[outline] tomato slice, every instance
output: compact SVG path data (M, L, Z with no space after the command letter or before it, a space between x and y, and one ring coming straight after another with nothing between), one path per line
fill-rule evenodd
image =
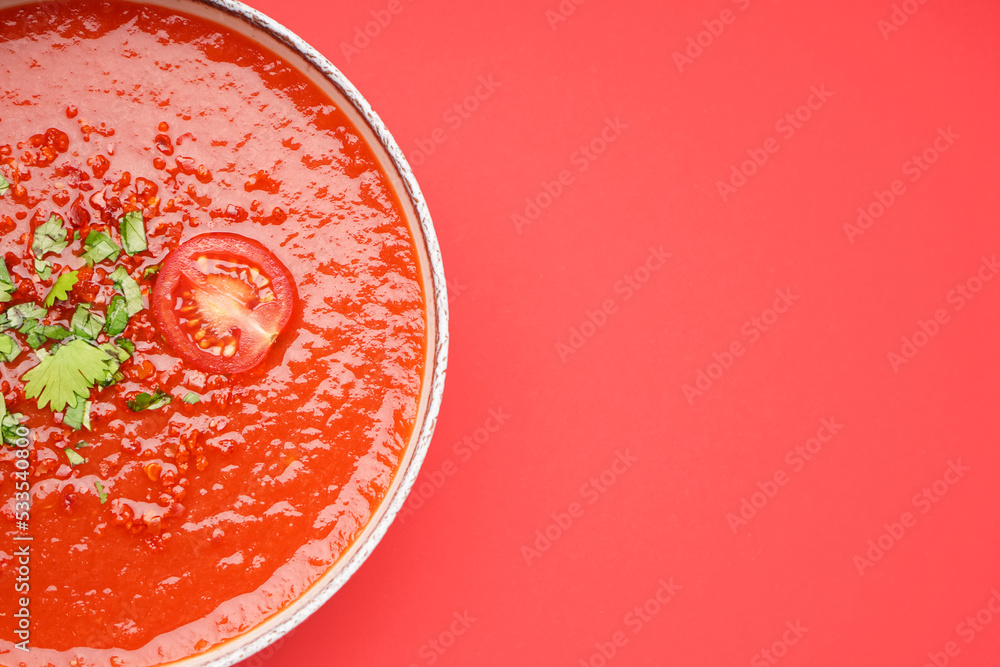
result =
M290 320L295 304L294 282L287 268L262 244L252 239L231 233L219 232L196 236L182 244L167 256L157 277L152 302L155 319L169 345L184 359L201 370L225 374L245 372L259 365Z

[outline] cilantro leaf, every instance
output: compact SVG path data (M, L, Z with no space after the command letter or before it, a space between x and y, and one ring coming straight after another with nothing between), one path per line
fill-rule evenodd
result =
M195 404L200 402L200 396L193 392L189 392L182 398L183 402L190 404Z
M101 315L89 311L85 303L77 306L70 323L70 329L74 335L92 340L96 339L105 324L105 319Z
M43 260L35 259L33 261L35 273L45 280L50 279L52 272L52 265L48 262Z
M161 269L161 264L157 264L148 266L143 270L142 279L146 279L157 274Z
M102 504L106 503L107 499L107 494L104 487L100 481L95 481L94 484L97 491L98 491L100 502Z
M105 343L100 345L100 348L108 354L112 359L116 359L119 362L123 362L130 358L134 350L134 346L129 339L121 338L114 343Z
M26 336L26 342L32 349L37 350L43 346L48 339L43 334L33 331Z
M25 318L18 329L18 333L25 335L29 335L37 330L41 325L41 321L36 318Z
M91 230L84 242L84 246L86 250L82 256L87 265L92 267L97 263L109 259L114 263L117 259L121 249L112 239L107 233L95 230Z
M21 327L26 320L39 320L47 315L47 311L33 303L22 303L8 308L0 317L2 320L2 329L17 329Z
M125 251L130 255L147 250L147 244L143 216L140 211L134 211L125 214L119 221L119 227Z
M30 319L25 319L18 330L18 332L26 336L28 344L35 349L44 344L47 339L62 340L70 336L71 332L62 326L54 325L43 325L40 320L32 318Z
M14 337L8 334L0 334L0 358L8 362L12 362L21 352L21 348Z
M7 268L4 258L0 256L0 302L7 302L11 300L13 292L17 290L15 286Z
M0 196L4 196L8 192L10 185L6 178L0 173Z
M40 363L27 371L21 378L25 383L25 398L37 398L38 408L44 408L47 403L54 412L63 411L68 405L75 407L82 399L87 400L92 386L107 375L110 358L104 351L82 339L76 339L58 347L51 353L39 352Z
M70 271L59 276L46 297L43 302L46 307L52 307L56 300L68 300L69 293L78 281L78 271Z
M69 461L71 467L73 467L85 463L85 459L80 455L72 448L65 448L64 451Z
M60 254L68 245L67 232L63 225L63 219L57 215L52 214L47 221L35 229L32 244L32 251L35 257L40 260L48 253Z
M124 337L116 339L115 343L121 348L127 352L130 357L135 351L135 344L129 339ZM126 359L120 359L123 361Z
M132 400L127 401L127 405L132 411L137 412L149 409L157 409L165 406L172 401L172 397L168 394L158 388L153 395L143 392L139 394Z
M138 284L128 273L124 267L120 266L108 276L115 284L116 289L125 297L128 316L130 317L138 313L144 308L141 290Z
M109 363L106 377L98 383L105 388L124 379L124 374L119 371L121 364L129 358L134 350L134 346L128 339L120 338L113 342L104 343L99 346L109 357Z
M2 432L2 439L4 443L11 445L15 443L24 436L18 434L18 430L22 428L20 421L24 416L20 413L5 413L0 421L0 432Z
M63 419L63 424L68 425L77 430L84 428L91 431L90 412L92 402L88 400L84 401L78 401L76 406L69 406L66 410Z
M105 332L110 336L114 336L122 333L127 326L129 319L125 298L120 295L114 295L109 304L106 314L107 319L104 328Z
M61 325L41 325L36 330L36 332L50 339L57 340L63 340L72 335L70 331Z
M48 311L34 303L23 303L14 306L9 309L8 312L16 312L21 314L24 319L40 319L45 317Z

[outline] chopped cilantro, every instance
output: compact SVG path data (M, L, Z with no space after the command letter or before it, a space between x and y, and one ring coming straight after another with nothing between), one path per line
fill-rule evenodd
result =
M38 332L50 339L57 340L63 340L72 335L70 331L61 325L43 325L38 328Z
M52 272L52 265L48 262L43 260L35 259L33 261L35 273L44 280L50 279Z
M147 250L147 246L143 216L140 211L134 211L125 214L119 221L119 227L122 239L124 250L130 255Z
M170 395L158 389L152 395L144 392L139 394L132 400L127 401L127 405L132 411L137 412L149 409L157 409L165 406L170 403L172 399Z
M8 362L13 362L21 352L21 348L20 346L14 337L8 334L0 334L0 358Z
M40 260L48 253L60 254L68 245L67 232L63 225L63 219L57 215L52 214L47 221L35 229L32 244L32 251L35 257Z
M0 432L2 432L2 438L4 443L12 445L24 436L18 434L18 430L22 428L20 421L24 416L19 413L5 413L0 421ZM6 411L6 406L3 407Z
M125 297L128 316L131 317L144 309L141 290L138 284L128 273L124 267L120 266L108 276L115 284L116 289Z
M0 302L7 302L11 300L13 292L17 290L10 275L3 257L0 257Z
M121 364L129 358L134 350L134 345L126 339L117 339L116 342L109 342L99 345L100 349L108 355L109 359L107 374L99 383L103 387L109 386L124 379L124 375L119 371ZM128 346L116 344L118 341L127 342Z
M79 430L83 428L91 431L90 412L92 402L88 400L86 401L78 401L76 406L69 406L66 410L63 419L63 424L68 425L75 429Z
M25 319L40 319L46 316L47 310L34 303L22 303L9 308L7 312L9 313L13 312L18 313Z
M100 315L89 310L86 304L82 304L77 306L70 323L70 329L74 335L92 340L96 339L105 324L105 319Z
M41 325L41 321L36 318L27 318L22 321L21 325L18 329L18 333L25 335L29 335L37 330Z
M8 192L10 185L6 178L0 173L0 196L4 196Z
M72 448L65 448L64 451L69 461L71 467L73 467L85 463L85 459L80 455Z
M109 259L113 262L117 260L121 249L118 246L107 233L95 230L91 230L84 242L84 246L86 250L82 256L87 265L91 267L100 262Z
M112 343L104 343L99 346L104 351L111 357L119 362L123 362L130 358L134 350L134 345L129 339L121 338Z
M26 342L31 348L36 350L42 347L48 339L42 334L35 331L33 331L26 336Z
M91 387L97 382L107 376L110 357L104 351L82 339L76 339L54 349L52 353L38 352L40 363L26 372L21 378L25 383L25 398L37 398L38 407L43 408L47 403L54 412L62 411L69 405L75 407L81 399L88 400Z
M85 448L90 446L88 442L84 440L80 440L82 441L78 441L74 446L74 449L80 449Z
M114 342L120 347L125 350L130 357L135 351L135 345L130 339L126 338L119 338Z
M104 487L100 481L95 481L94 484L97 491L98 491L100 502L102 504L106 503L107 499L107 494Z
M26 341L32 349L37 349L46 343L48 339L59 340L63 340L71 335L69 331L61 326L57 326L43 325L38 319L26 319L18 330L18 332L26 336Z
M188 392L183 398L183 402L190 404L194 404L199 403L201 399L196 393L192 392Z
M47 311L33 303L22 303L8 308L0 317L0 330L21 328L26 320L39 320L47 315Z
M129 316L127 310L126 299L120 295L114 295L109 304L106 315L107 319L104 328L105 332L110 336L114 336L123 332L127 325L129 320Z
M161 268L161 264L154 264L156 265L147 266L144 270L142 275L142 279L145 279L157 274Z
M52 307L56 300L68 300L69 293L78 281L78 271L70 271L59 276L46 297L43 302L46 307Z
M37 319L25 319L18 330L18 332L26 336L28 344L35 349L43 345L47 339L62 340L70 336L71 332L62 326L54 325L44 325Z

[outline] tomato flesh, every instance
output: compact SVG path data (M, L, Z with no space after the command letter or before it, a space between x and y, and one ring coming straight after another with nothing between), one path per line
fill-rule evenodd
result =
M231 233L217 232L197 236L182 244L167 256L158 275L153 297L153 311L162 333L172 348L189 363L204 371L227 374L243 373L259 365L289 322L295 305L294 283L288 270L269 250L255 240Z

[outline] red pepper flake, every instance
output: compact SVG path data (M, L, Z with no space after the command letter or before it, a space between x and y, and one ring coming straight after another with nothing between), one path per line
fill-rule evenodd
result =
M243 185L246 192L257 191L264 191L273 195L279 193L281 182L273 180L264 170L260 170L255 174L251 175L247 182Z
M169 156L173 154L174 150L170 137L165 134L159 134L154 137L154 145L157 150L164 155Z
M87 160L87 165L91 167L93 174L95 178L103 178L110 167L110 161L105 156L98 154Z

